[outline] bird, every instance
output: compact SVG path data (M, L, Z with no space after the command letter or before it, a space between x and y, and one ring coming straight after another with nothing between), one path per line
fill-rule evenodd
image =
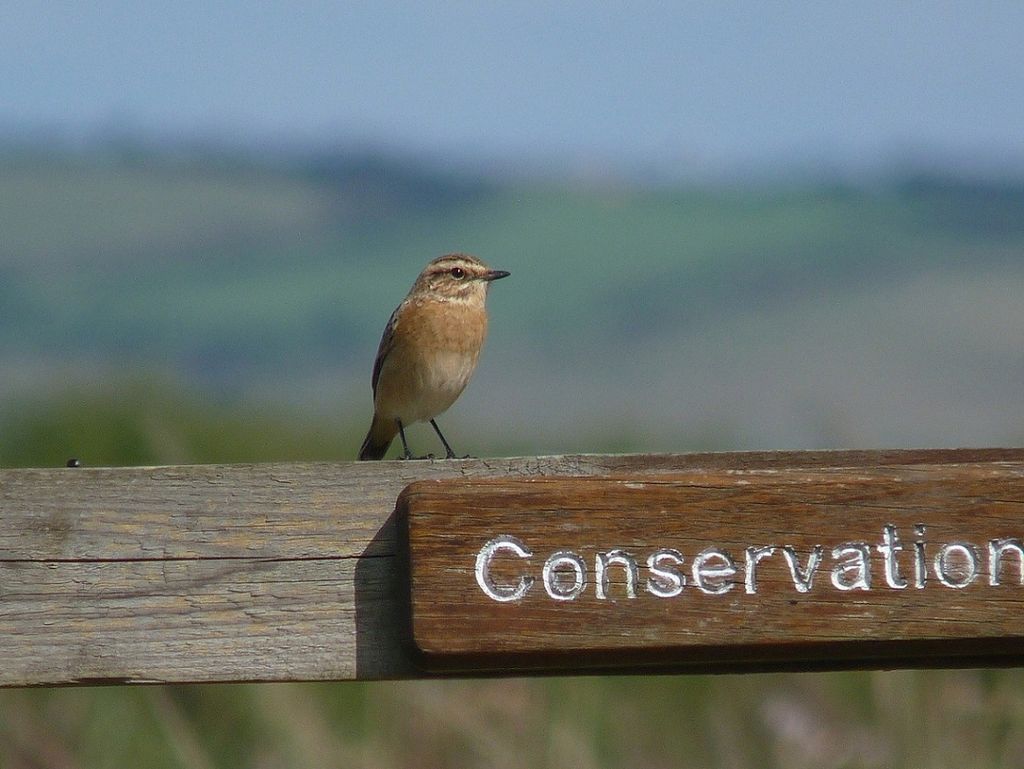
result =
M455 458L455 454L434 419L447 410L462 393L473 374L487 333L488 319L485 302L492 282L510 276L508 271L491 269L477 257L462 253L450 253L432 260L418 276L408 294L391 315L382 335L373 368L372 381L374 412L371 425L359 452L359 460L378 460L383 458L396 434L402 438L403 459L413 459L403 428L417 422L429 421L444 447L447 459Z

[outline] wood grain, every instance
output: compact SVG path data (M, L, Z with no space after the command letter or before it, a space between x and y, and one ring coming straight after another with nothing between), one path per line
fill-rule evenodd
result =
M788 468L692 472L645 479L633 475L614 478L440 481L414 483L403 495L402 511L410 542L413 637L425 665L436 670L687 668L727 670L902 665L1017 664L1024 662L1024 554L1014 547L1024 545L1024 464L1014 461L847 468ZM485 562L491 594L475 572L481 549L498 537L513 537L518 550L506 546ZM672 583L648 570L648 556L667 547L678 551L666 562L680 578ZM550 592L544 580L544 561L558 553L578 556L578 577L563 558ZM1000 566L993 586L990 565ZM992 559L991 542L1001 545ZM606 586L598 575L604 565Z
M0 483L0 687L100 683L314 680L402 678L446 674L424 670L411 641L405 560L395 524L396 498L413 481L605 476L652 477L677 473L805 467L871 467L986 462L1024 462L1024 450L987 450L807 452L618 456L588 455L480 460L1 470Z

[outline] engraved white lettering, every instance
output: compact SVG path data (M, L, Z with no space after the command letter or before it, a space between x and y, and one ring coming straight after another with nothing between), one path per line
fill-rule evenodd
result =
M808 557L806 569L801 569L794 547L786 546L782 548L784 557L790 570L795 589L801 593L809 593L813 585L814 576L821 559L823 547L817 544L812 550Z
M771 556L776 550L777 546L768 546L766 547L748 547L745 551L745 575L744 586L746 594L755 594L758 588L757 584L756 571L757 564L763 559Z
M832 556L837 562L831 573L831 582L837 590L848 591L857 589L864 590L871 590L870 557L870 550L867 544L861 543L849 543L833 548ZM848 560L840 562L838 559L853 556Z
M884 556L884 572L887 585L894 589L905 589L909 584L899 575L899 566L897 560L897 554L903 550L894 526L886 525L883 529L883 542L876 546L876 550Z
M585 562L579 555L571 551L559 551L552 554L545 563L542 572L542 579L547 594L553 599L563 601L574 600L582 594L586 587L587 581L587 574ZM563 573L567 565L572 573L572 583L567 586L560 581L559 575Z
M724 547L708 546L692 557L686 570L687 557L676 547L654 548L645 557L620 548L578 551L563 549L549 554L537 575L533 550L519 538L506 534L488 540L476 553L474 573L477 585L487 598L504 604L527 599L535 582L540 579L545 594L555 601L573 601L585 596L590 583L587 564L594 560L594 599L613 602L618 596L633 601L645 594L660 599L679 598L691 584L700 595L722 596L741 583L746 596L768 591L792 590L801 595L821 590L815 578L819 570L829 570L829 585L838 591L869 591L880 587L899 591L912 585L918 591L929 587L961 590L979 582L987 573L986 587L1024 586L1024 537L991 538L981 545L966 541L927 542L927 527L920 523L913 526L914 540L904 545L895 524L884 525L878 542L850 541L833 546L777 544L745 547L742 561L737 563ZM763 563L780 554L789 572L789 580L776 578L762 586L764 569L775 575L782 566ZM873 583L873 568L881 568L884 579Z
M927 566L924 537L926 528L923 524L918 524L914 526L915 534L918 538L914 544L915 568L914 587L917 589L922 589L926 586L927 580Z
M489 572L491 562L497 552L504 550L510 551L518 557L524 559L529 559L533 555L523 544L520 540L512 536L504 535L495 538L486 543L479 552L476 559L475 570L476 581L485 594L493 600L501 602L510 602L522 599L529 590L534 582L534 578L525 576L520 578L519 582L514 586L500 586L495 584L491 578Z
M989 555L989 583L992 587L1001 585L1002 569L1002 559L1005 552L1012 552L1017 555L1018 577L1018 584L1024 585L1024 545L1020 538L993 539L988 543Z
M678 550L671 548L662 548L651 553L647 560L647 567L650 573L646 586L647 591L653 595L662 598L672 598L681 594L686 583L685 576L673 566L681 566L684 562L684 557ZM666 562L672 565L665 566Z
M956 542L946 544L941 548L935 558L934 564L936 576L944 586L957 589L965 588L977 577L979 568L977 547L968 543ZM962 562L959 566L954 561ZM957 557L952 556L957 553Z
M692 570L695 585L705 594L720 595L732 590L734 583L729 579L736 574L736 567L734 562L728 554L716 548L706 548L694 558Z
M608 598L609 576L609 566L616 565L623 567L626 579L625 586L627 598L636 598L636 585L639 580L639 574L636 560L628 553L622 550L612 550L604 553L598 553L595 558L596 586L596 597L603 600Z

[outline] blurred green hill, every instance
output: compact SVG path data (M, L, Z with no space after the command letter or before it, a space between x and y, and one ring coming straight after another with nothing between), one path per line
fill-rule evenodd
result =
M476 177L373 154L279 154L264 158L198 149L157 149L128 145L59 153L8 150L0 155L0 394L8 405L26 397L67 399L66 390L102 393L109 382L142 377L179 381L212 404L262 410L268 403L292 413L353 424L366 418L370 362L384 322L426 260L449 250L467 250L514 274L492 296L492 338L479 377L451 418L482 434L484 445L534 451L617 447L674 448L999 441L998 425L1023 433L1022 419L1006 421L1024 363L1004 339L1024 336L1024 309L1015 290L1024 289L1024 184L905 173L867 185L805 183L707 188L660 188L610 181L557 183ZM921 426L923 413L955 415L948 421ZM980 392L966 387L968 371L983 375ZM917 389L915 405L906 402L907 387Z
M889 280L896 274L954 266L968 259L974 270L1014 260L1024 242L1024 185L969 183L935 177L907 176L869 189L833 186L728 190L645 190L624 186L543 186L526 182L505 184L448 176L380 158L316 158L274 165L149 155L108 158L101 154L28 160L8 156L0 167L0 260L4 306L0 337L7 347L41 350L72 348L81 354L180 360L189 368L229 368L238 362L275 365L302 347L343 359L365 345L354 340L375 335L388 308L429 258L447 249L464 248L518 268L517 279L530 279L530 291L517 295L516 310L530 336L548 338L566 316L590 316L587 332L625 336L656 321L677 323L823 287ZM556 337L579 336L575 326Z

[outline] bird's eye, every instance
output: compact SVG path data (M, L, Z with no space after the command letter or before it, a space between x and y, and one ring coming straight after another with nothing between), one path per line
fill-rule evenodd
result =
M454 267L449 271L453 278L460 280L464 278L466 273L461 267Z

